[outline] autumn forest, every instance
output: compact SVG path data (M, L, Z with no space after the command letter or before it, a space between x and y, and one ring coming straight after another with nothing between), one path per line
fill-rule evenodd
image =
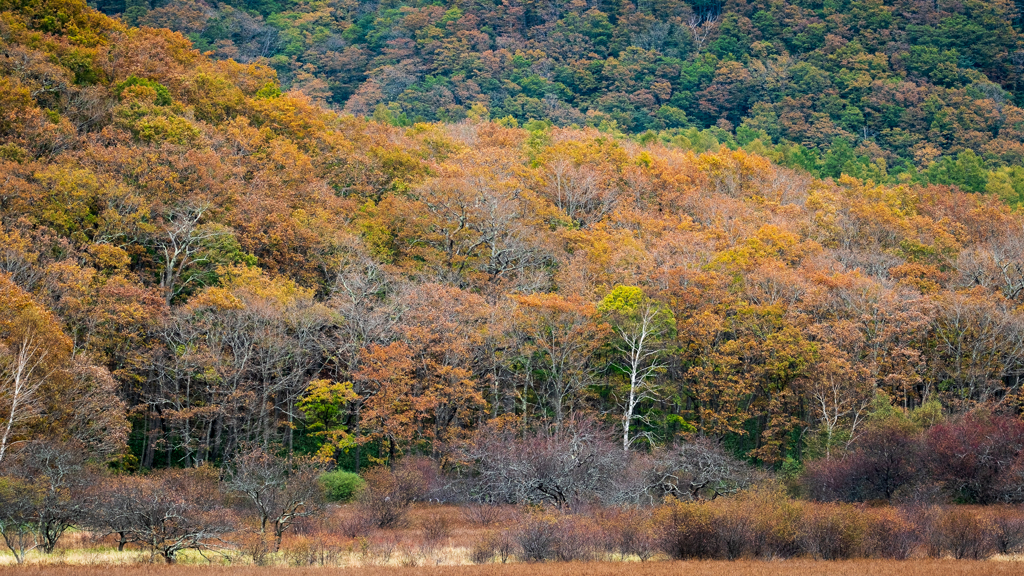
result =
M140 551L170 563L214 552L256 565L348 565L527 561L624 559L1010 557L1024 550L1024 113L1024 6L1007 1L818 0L384 1L0 0L0 530L11 561L38 560L65 546ZM416 552L407 554L402 534L415 532Z

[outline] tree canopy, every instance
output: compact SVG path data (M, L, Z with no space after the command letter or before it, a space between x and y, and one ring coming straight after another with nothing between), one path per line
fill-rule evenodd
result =
M973 191L989 190L1021 203L1024 180L1014 169L1024 163L1024 53L1019 5L1009 0L949 2L905 0L777 0L590 2L560 0L544 3L524 1L429 2L410 0L389 2L232 0L224 3L184 0L98 1L107 14L121 13L128 23L176 29L214 58L269 63L286 85L334 108L403 125L426 121L455 121L482 114L518 123L542 119L560 126L601 127L673 142L702 152L726 144L770 152L775 161L812 170L817 175L956 184Z
M354 81L344 112L332 108L268 47L270 60L241 62L202 52L212 46L164 28L130 26L75 1L0 2L0 424L10 446L56 431L122 468L199 467L229 462L241 445L333 458L349 470L417 453L442 459L483 426L556 427L588 416L622 428L627 450L673 445L682 435L709 437L750 461L775 466L852 449L878 399L900 412L939 402L944 411L1019 410L1024 351L1024 219L997 194L976 194L981 176L1012 190L1019 175L1011 164L991 169L988 142L1021 140L990 131L958 150L954 123L984 109L1011 131L1017 111L1008 96L997 111L975 81L981 71L1011 87L1016 74L1003 56L1017 40L1000 3L957 3L958 9L876 3L728 5L704 34L686 27L693 6L519 6L492 7L496 20L480 20L477 7L280 4L195 9L229 28L261 12L305 67L307 44L319 47L317 17L341 34L338 59L428 50L452 75L406 79L385 57L371 78ZM923 102L891 114L895 125L928 109L932 126L907 151L952 134L928 172L943 183L885 181L883 162L847 171L869 145L842 132L797 148L745 132L743 84L761 66L790 58L787 76L807 90L753 106L772 129L800 124L796 110L827 126L831 107L861 130L852 107L893 90L878 103ZM625 110L629 97L695 99L686 116L714 115L737 126L634 139L597 115L597 125L511 111L507 100L478 100L444 124L406 107L405 90L448 90L493 65L518 76L495 76L498 91L529 88L556 109L570 102L542 73L574 86L620 86L593 101ZM567 69L514 35L538 27L565 49L586 47ZM139 6L123 9L129 23L155 23L187 5ZM379 81L388 97L357 114L353 103ZM802 158L836 168L822 178L789 166ZM904 54L884 48L905 38L926 39ZM898 62L909 71L876 82L872 77ZM507 51L477 58L460 45L478 38L482 52ZM765 44L763 29L789 39ZM987 22L985 35L959 33Z

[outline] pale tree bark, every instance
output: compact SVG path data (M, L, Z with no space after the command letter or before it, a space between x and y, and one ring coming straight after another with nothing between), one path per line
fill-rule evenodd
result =
M636 409L642 402L656 398L656 394L650 382L651 377L667 365L661 361L667 346L663 338L662 311L656 302L648 300L637 309L634 320L612 327L617 337L613 345L623 360L614 364L629 377L629 389L623 401L623 414L621 419L623 450L628 450L630 446L640 435L631 436L631 425L636 415Z
M159 252L163 265L160 280L160 286L164 293L167 305L191 282L190 278L182 279L183 272L191 266L205 262L205 258L201 255L205 241L224 234L223 230L211 230L205 231L201 229L200 222L209 209L209 205L203 204L196 206L188 206L171 211L168 215L165 229L152 240L153 247Z
M718 18L717 14L707 13L709 14L692 14L686 22L687 27L690 31L694 42L694 50L695 54L699 54L705 46L711 34L717 26Z
M857 430L866 415L868 409L872 402L874 389L869 383L854 381L862 377L862 374L851 371L844 375L830 370L816 379L810 391L810 397L816 410L825 435L825 459L831 459L833 446L836 442L837 435L845 425L850 432L845 444L847 449L857 437Z
M36 373L48 353L37 345L31 335L26 335L19 346L4 364L3 379L0 389L0 408L4 409L3 419L0 423L0 462L2 462L11 445L18 425L28 420L39 411L38 391L45 380L45 376L39 377Z

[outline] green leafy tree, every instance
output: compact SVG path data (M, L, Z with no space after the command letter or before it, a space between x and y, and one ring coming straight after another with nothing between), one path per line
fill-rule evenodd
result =
M675 318L670 309L659 302L646 296L639 287L618 285L598 304L598 311L608 320L614 335L610 344L614 354L611 366L615 372L621 374L628 383L620 401L622 408L621 424L623 449L627 451L633 443L645 435L631 430L634 419L643 417L638 412L638 408L642 403L655 399L657 395L652 383L653 377L667 366L664 361L675 335Z
M308 430L312 431L315 435L323 440L317 455L322 458L335 458L338 451L349 449L357 444L344 424L348 405L359 398L355 393L351 382L337 382L321 379L310 382L306 392L297 405L306 417Z

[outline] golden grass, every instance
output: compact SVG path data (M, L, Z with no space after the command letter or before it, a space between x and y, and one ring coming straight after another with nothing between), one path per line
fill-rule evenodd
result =
M663 555L648 563L612 561L577 563L526 563L473 565L470 561L470 547L486 533L499 530L513 521L514 510L506 509L497 524L483 526L474 523L456 506L418 505L411 511L406 527L372 533L364 538L345 538L331 528L353 511L350 506L336 507L327 518L297 526L295 532L286 534L281 552L269 555L267 567L252 566L252 559L239 551L209 552L204 556L195 551L181 552L178 565L151 564L149 552L138 548L117 552L112 538L98 538L86 532L74 531L65 535L53 555L31 552L25 566L13 566L14 559L6 550L0 549L0 576L43 575L65 576L136 575L173 576L192 574L199 576L271 576L283 572L290 576L340 573L353 576L449 575L454 576L607 576L623 574L630 576L967 576L1024 575L1024 556L998 556L986 561L964 561L925 559L902 561L885 560L817 561L805 558L779 561L670 561ZM293 552L315 544L327 545L334 553L326 567L306 567L306 563L294 561ZM422 528L425 522L438 516L447 517L450 533L443 541L432 547L425 546ZM386 548L391 551L385 558L381 551ZM232 534L227 540L238 540Z
M763 561L663 562L633 563L627 564L615 562L523 564L403 568L399 567L366 567L346 569L328 568L264 568L246 567L139 565L133 566L27 566L19 568L0 568L0 576L174 576L185 575L218 576L273 576L284 572L287 576L324 575L338 573L365 576L613 576L624 574L631 576L923 576L999 576L1024 574L1024 562L929 560L896 561L886 560L864 560L833 562L820 562L804 559L769 562Z

